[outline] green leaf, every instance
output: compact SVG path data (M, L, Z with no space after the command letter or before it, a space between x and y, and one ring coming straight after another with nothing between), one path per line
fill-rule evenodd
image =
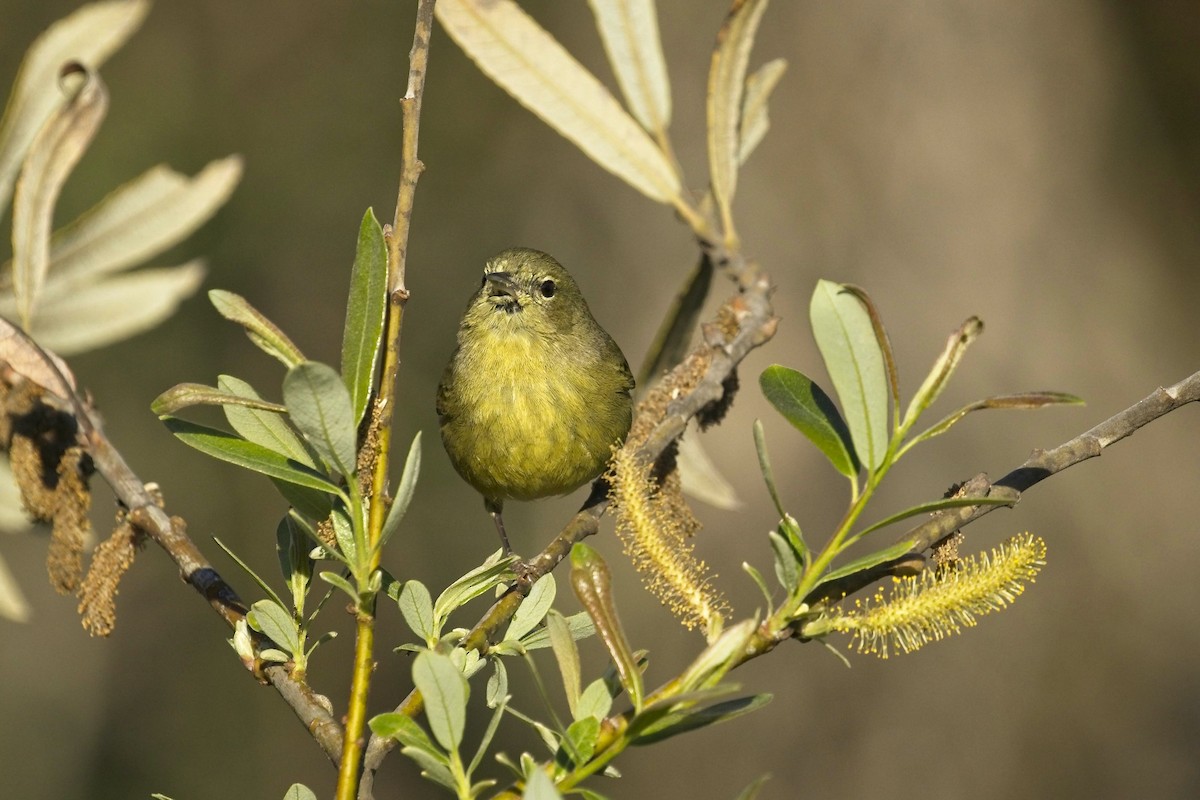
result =
M291 514L285 514L277 525L276 534L276 548L281 571L293 596L293 607L299 609L303 607L303 601L313 574L314 562L310 555L311 547L308 535Z
M747 573L759 588L766 603L768 616L772 615L774 608L772 593L767 584L760 571L752 565L747 562L742 562L742 570Z
M512 0L440 0L434 9L445 30L487 76L514 98L582 150L592 160L653 200L670 204L679 200L681 189L679 177L670 160L598 80Z
M349 565L358 565L358 541L353 523L346 509L339 505L331 515L331 521L335 538L341 553Z
M77 61L69 60L58 73L59 88L65 96L35 136L25 157L13 200L12 219L12 287L16 301L19 320L24 328L29 330L50 263L50 242L55 204L64 183L91 142L107 111L108 93L99 75Z
M561 746L569 756L574 766L581 766L591 759L600 730L600 720L591 716L586 716L572 722L567 729Z
M259 445L226 432L173 417L163 418L164 425L182 442L210 456L283 481L332 493L338 493L339 489L326 478L309 467Z
M736 188L740 139L739 130L742 117L745 80L750 54L759 24L767 5L767 0L740 0L734 4L719 33L709 72L707 98L708 157L713 195L721 212L723 227L727 236L733 233L731 207Z
M552 605L556 595L556 583L552 574L547 573L532 586L528 594L512 617L503 640L519 640L541 623Z
M611 66L631 113L645 129L653 133L666 133L671 117L671 96L667 70L661 44L654 0L589 0Z
M884 462L890 437L888 418L889 385L884 362L884 355L876 338L875 329L867 309L855 294L834 282L821 279L815 289L810 306L810 318L815 339L838 395L858 458L869 470L874 471Z
M341 363L342 376L351 397L355 424L361 421L366 410L371 392L376 363L382 342L387 299L387 282L388 276L387 251L382 228L369 207L361 221L351 279L342 346Z
M308 361L290 368L283 382L283 397L292 421L320 455L348 480L353 477L356 466L356 427L350 396L340 377L329 365Z
M996 396L971 403L957 410L911 440L900 452L905 452L916 444L942 434L968 414L977 410L992 409L1031 409L1054 405L1085 405L1084 400L1074 395L1058 392L1030 392Z
M334 497L327 491L323 491L278 480L272 479L276 488L292 508L309 519L319 521L326 519L332 511Z
M867 527L855 534L856 539L874 531L911 517L923 514L931 514L945 509L969 506L998 505L1011 505L1013 500L997 497L951 497L940 499L905 509Z
M758 621L754 618L749 618L726 629L699 655L677 679L678 690L683 693L711 688L731 669L738 657L742 655L746 644L757 628Z
M787 513L781 501L777 488L766 445L764 428L760 420L756 419L753 426L753 435L761 473L773 503L780 517L784 517ZM767 373L776 369L783 371L782 367L771 367L760 376L760 385L765 396L767 392ZM772 377L771 382L781 381L784 379ZM781 408L767 397L777 409Z
M233 430L249 441L259 444L315 469L318 464L283 415L273 411L287 411L282 405L268 410L249 406L227 405L224 413ZM248 383L232 376L219 375L217 384L219 389L234 395L255 400L261 399L256 390Z
M913 424L920 415L935 402L959 364L967 349L983 331L983 322L976 317L970 317L949 337L943 350L922 385L914 395L906 411L902 424L906 429Z
M507 670L503 660L495 657L492 661L494 669L493 673L489 678L486 685L486 704L491 708L497 708L504 703L509 695L509 688Z
M344 577L337 573L329 571L323 571L318 574L322 580L334 587L341 590L345 593L356 603L359 601L359 596L356 588Z
M758 694L722 702L704 708L669 714L660 721L649 725L637 738L633 743L637 745L645 745L655 743L674 736L735 718L762 708L774 698L769 694Z
M842 289L857 298L867 313L875 335L875 339L883 359L888 381L891 403L897 414L900 400L898 370L896 366L890 340L878 309L865 290L853 284L842 284Z
M541 769L535 768L527 777L523 800L562 800L562 797L551 778Z
M151 411L161 417L174 415L179 411L190 406L201 405L235 406L280 414L286 410L282 405L225 391L219 388L196 383L180 383L160 394L151 404Z
M823 390L800 372L780 365L771 365L760 376L760 386L766 399L783 416L821 450L840 473L852 478L857 474L858 466L849 430L833 402Z
M393 739L405 746L422 750L434 756L448 761L445 756L429 738L423 728L412 718L404 714L396 712L388 712L373 717L368 723L371 730L380 737Z
M293 783L284 795L284 800L317 800L315 793L303 784Z
M441 629L450 613L476 597L489 591L513 578L511 568L516 559L514 555L492 562L486 562L455 581L440 594L434 605L434 615L437 629Z
M421 465L421 433L419 430L414 437L407 455L399 484L385 520L376 549L381 549L396 531L405 515L414 495Z
M282 607L283 601L269 584L263 579L243 560L222 541L218 538L214 537L214 541L264 592L278 604Z
M775 571L777 578L785 590L791 591L797 586L799 575L799 562L796 555L790 544L783 535L776 531L770 531L768 534L774 558Z
M252 605L247 615L247 622L255 630L263 634L290 653L295 654L299 646L297 626L290 612L273 600L259 600Z
M402 615L411 630L427 643L435 643L441 630L435 623L431 594L422 582L415 580L407 580L403 585L397 602Z
M568 706L573 718L576 718L576 710L580 692L581 670L579 653L563 616L552 608L546 615L546 626L549 633L552 650L561 673Z
M413 667L414 684L424 697L426 716L435 739L448 751L456 751L461 743L465 726L466 704L469 692L467 681L448 656L431 651L426 651L417 655Z
M759 776L740 792L736 800L755 800L764 784L772 777L768 773Z
M602 721L611 711L613 698L609 693L605 680L601 677L589 684L580 695L575 710L575 719L581 719L591 717Z
M585 611L566 617L568 628L573 638L577 641L595 635L596 631L595 626L589 614ZM532 650L541 649L550 646L549 632L543 627L535 630L523 637L520 643L525 650Z
M227 319L243 326L252 342L262 350L290 368L305 362L305 357L292 341L275 325L250 304L245 298L237 294L222 290L211 290L208 294L211 302L220 315Z
M905 555L911 548L911 542L902 541L880 550L856 559L845 565L829 572L818 581L817 587L827 583L874 567Z

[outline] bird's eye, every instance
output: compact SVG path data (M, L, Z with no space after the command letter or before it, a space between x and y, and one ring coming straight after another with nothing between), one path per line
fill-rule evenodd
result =
M539 288L543 297L549 298L554 296L556 289L556 285L553 280L547 279L542 282Z

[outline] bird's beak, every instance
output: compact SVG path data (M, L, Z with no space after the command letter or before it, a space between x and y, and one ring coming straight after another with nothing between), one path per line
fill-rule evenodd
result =
M485 279L488 285L488 295L492 297L507 297L515 300L517 296L517 286L512 274L508 272L498 271L485 273Z

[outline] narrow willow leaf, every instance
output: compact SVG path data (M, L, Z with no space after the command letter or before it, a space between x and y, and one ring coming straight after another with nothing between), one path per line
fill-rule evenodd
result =
M404 583L397 601L402 616L412 631L427 643L435 642L440 633L440 629L435 622L431 594L421 581L409 580Z
M772 406L821 450L840 473L852 478L857 474L858 467L849 431L834 403L822 389L800 372L780 365L771 365L760 376L760 386L765 397ZM777 509L785 513L776 498Z
M52 25L35 40L26 53L0 123L0 216L7 206L14 180L26 153L38 132L61 101L52 90L60 69L64 63L74 60L98 69L137 30L150 8L149 0L112 0L87 4Z
M566 617L567 624L573 638L577 641L595 635L596 631L594 623L588 613L584 611ZM542 649L549 646L549 638L548 631L543 627L534 630L523 638L520 643L525 650L531 650Z
M205 273L203 262L196 260L179 266L149 269L111 277L82 287L75 292L43 298L31 329L38 340L64 354L72 354L93 350L153 328L170 316L184 299L190 296L199 288Z
M304 355L278 327L264 316L243 297L234 293L222 290L211 290L208 294L211 302L221 316L244 327L248 336L258 347L290 368L306 361Z
M552 574L548 573L535 583L512 617L503 640L519 640L541 623L552 605L556 595L556 583Z
M576 708L576 719L582 719L590 716L601 722L610 713L613 699L608 690L606 682L602 677L591 682L581 693Z
M810 318L815 339L840 401L858 459L872 472L884 462L890 437L888 418L888 383L883 354L877 342L874 328L868 312L858 298L836 283L821 279L815 289L810 306Z
M280 480L337 494L340 490L326 478L309 467L259 445L245 440L233 434L177 418L169 417L162 420L167 428L182 442L210 456Z
M739 132L738 159L739 164L744 164L769 130L768 102L770 95L786 70L787 64L784 59L780 58L766 63L752 74L746 81Z
M295 783L286 791L283 800L317 800L317 796L313 791L303 784Z
M488 77L597 163L652 199L669 204L678 200L681 192L679 177L669 159L599 81L570 55L554 38L510 0L442 0L436 6L436 15L449 34Z
M413 497L421 466L421 434L419 430L415 435L407 455L399 484L385 519L377 548L382 548L398 528L406 513Z
M755 618L749 618L723 631L692 663L678 678L677 683L680 692L686 693L710 688L716 685L744 652L744 647L756 630L758 622Z
M265 635L272 641L281 646L286 652L294 654L298 648L298 636L296 624L290 612L273 600L259 600L253 604L247 615L248 624L255 630Z
M337 573L329 571L323 571L318 574L319 578L332 586L344 592L353 601L357 603L359 599L358 593L354 585L349 582L345 577Z
M968 348L983 331L983 322L976 317L970 317L953 333L949 336L945 346L923 383L911 400L904 417L902 425L906 428L912 425L921 414L932 405L947 384Z
M440 594L434 605L434 612L437 629L441 628L451 612L478 596L513 578L512 567L516 557L510 556L495 562L485 563L455 581Z
M370 208L364 214L360 227L351 278L342 345L341 364L342 377L351 396L355 425L361 421L366 410L371 392L377 358L381 346L387 299L387 281L388 275L387 252L383 231Z
M787 514L778 493L774 476L766 446L764 429L760 420L756 419L753 426L753 434L761 473L773 503L781 518ZM767 390L763 382L767 373L765 371L760 378L760 385L765 394Z
M0 317L0 361L22 378L35 384L65 401L70 399L76 391L75 378L65 361L32 339L28 334L6 319Z
M775 572L778 580L784 589L790 592L797 586L799 572L799 562L795 552L783 535L776 531L770 531L768 535L774 557Z
M577 718L576 710L581 687L581 672L579 652L566 624L564 617L552 608L546 616L546 625L550 639L551 647L563 679L563 685L568 705L572 718Z
M699 440L698 431L694 431L694 436L685 436L678 440L677 466L679 470L682 488L688 495L719 509L732 510L742 507L742 502L738 497L735 490L703 448Z
M290 368L283 382L283 398L291 420L323 459L349 480L355 473L357 428L354 418L351 398L339 374L326 364L309 361Z
M426 716L435 739L447 751L456 751L461 743L465 726L466 706L469 690L467 681L448 656L431 651L426 651L417 655L413 667L413 682L424 698Z
M971 403L957 410L917 436L905 446L904 451L919 442L932 438L943 433L968 414L974 411L988 409L1032 409L1055 405L1081 405L1085 404L1081 398L1067 393L1055 392L1030 392L996 396Z
M739 794L735 800L756 800L761 789L770 778L771 774L767 773L758 777L748 785Z
M33 140L26 155L13 199L13 260L12 275L19 319L26 329L30 329L39 295L49 266L50 242L55 204L64 183L92 140L106 113L108 102L107 91L99 76L77 62L68 62L59 75L65 101L49 118Z
M708 154L713 194L720 210L727 234L731 233L731 207L735 192L739 159L739 127L742 116L742 101L749 58L759 24L768 0L736 0L719 33L709 72L707 96Z
M213 540L224 553L235 563L273 600L281 606L283 605L283 601L269 584L260 576L239 556L220 539L213 536Z
M151 402L151 411L159 416L172 416L182 409L197 405L239 406L271 412L280 413L286 411L282 405L231 393L218 388L196 383L181 383L165 391Z
M597 631L608 652L622 684L635 709L640 709L643 699L643 689L642 676L619 619L612 594L610 573L599 553L585 544L576 542L571 551L571 583L576 595L594 623Z
M648 389L662 374L681 362L686 353L698 319L710 290L714 269L711 258L704 253L696 267L688 277L664 319L648 352L636 382L639 392Z
M903 510L867 527L855 535L855 539L859 537L917 515L934 513L945 509L972 506L995 505L1011 505L1013 500L997 497L951 497L933 501Z
M50 255L52 273L47 296L58 296L101 276L120 271L153 257L186 238L212 216L229 198L241 177L243 168L240 157L232 156L210 163L194 177L182 175L163 165L156 166L111 193L92 209L53 236Z
M417 722L405 714L393 712L378 715L370 720L368 724L372 731L380 737L393 739L408 747L413 747L426 751L432 755L444 757Z
M889 384L891 403L897 414L900 400L898 370L895 363L893 350L887 332L877 308L865 290L853 284L843 284L842 288L859 300L869 317L880 352L883 358Z
M662 49L654 0L589 0L609 61L630 111L646 130L656 134L665 133L669 125L672 111L668 74Z
M820 586L829 582L863 571L904 556L911 548L911 544L906 541L901 541L888 547L856 559L836 569L830 571L820 579L816 586Z
M452 773L447 765L449 761L447 757L442 754L439 758L421 749L410 747L401 748L401 753L415 762L421 770L421 775L453 792L458 788Z
M473 775L489 749L499 724L506 710L506 700L502 699L496 706L483 735L477 747L475 754L466 768L467 776ZM472 796L476 797L481 796L473 793L476 787L481 789L494 784L496 780L489 780L473 785L472 790Z
M252 406L227 405L225 409L225 415L232 428L244 438L280 453L316 469L317 463L281 413L274 413L276 409L266 410ZM256 390L248 383L232 376L220 375L218 379L218 388L226 392L250 399L262 400ZM285 407L279 406L278 411L286 411Z
M726 701L702 708L680 712L666 716L662 721L649 725L637 738L633 743L637 745L645 745L652 744L677 735L733 719L760 709L773 699L772 694L759 694Z

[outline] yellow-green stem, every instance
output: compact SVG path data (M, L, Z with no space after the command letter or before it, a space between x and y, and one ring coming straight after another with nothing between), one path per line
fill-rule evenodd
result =
M342 753L335 796L336 800L354 800L358 790L360 765L364 746L363 737L370 680L373 664L374 603L372 598L369 609L361 607L358 612L354 666L346 719Z

